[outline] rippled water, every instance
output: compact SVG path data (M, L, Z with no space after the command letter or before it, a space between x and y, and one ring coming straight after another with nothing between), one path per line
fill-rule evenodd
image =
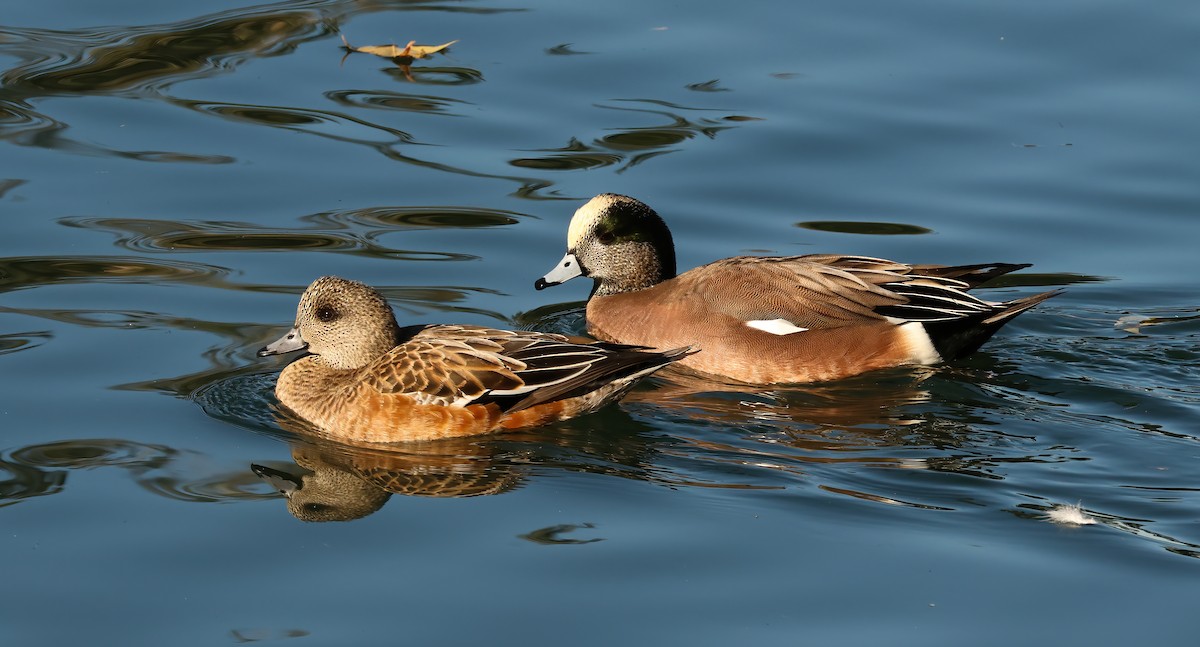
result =
M448 643L926 644L1193 643L1200 534L1200 294L1192 281L1200 233L1194 53L1200 13L1191 3L784 3L337 2L89 3L66 0L6 7L0 38L0 520L4 533L0 636L7 644L135 643L212 644L301 639L307 644ZM950 365L795 388L741 388L664 374L597 415L516 434L366 451L317 440L270 395L281 363L253 357L291 322L298 294L318 274L339 274L380 286L404 324L437 320L580 333L586 284L535 293L531 283L561 257L569 214L590 195L622 191L653 204L674 228L681 268L740 253L847 252L934 263L1034 262L988 292L1004 299L1062 285L1067 293L1020 317L977 355ZM356 45L457 42L447 53L405 63L341 50L341 33ZM1046 512L1075 503L1097 524L1058 526ZM276 487L304 484L289 501Z

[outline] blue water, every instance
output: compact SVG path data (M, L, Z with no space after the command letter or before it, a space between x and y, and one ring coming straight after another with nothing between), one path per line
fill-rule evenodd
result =
M1193 644L1200 543L1200 295L1193 278L1200 233L1200 95L1194 65L1200 10L1191 2L832 3L462 2L51 2L6 6L0 27L0 340L0 639L6 644L225 644L256 641L346 644ZM832 384L758 390L659 376L600 414L521 433L366 452L312 440L276 406L270 387L284 360L255 358L254 351L290 326L299 292L319 274L344 275L382 288L402 323L455 322L581 333L584 282L535 293L531 283L561 257L569 215L590 196L611 190L652 204L673 228L681 269L739 253L846 252L928 263L1031 262L986 296L1001 300L1060 286L1067 292L1020 317L974 357L936 369L888 371ZM460 42L406 69L368 54L343 55L339 32L356 45ZM251 463L304 475L311 500L290 503L250 470ZM1048 509L1076 503L1098 523L1075 527L1051 523Z

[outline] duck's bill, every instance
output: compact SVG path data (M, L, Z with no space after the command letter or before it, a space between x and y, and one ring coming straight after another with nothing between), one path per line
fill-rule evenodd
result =
M258 357L262 357L287 353L305 349L307 348L307 344L302 338L297 328L293 328L281 338L264 347L257 352Z
M296 491L303 487L302 479L297 475L257 464L251 464L251 469L255 475L265 481L281 493L289 497Z
M541 290L547 287L560 284L578 276L582 275L582 269L578 261L573 253L569 252L564 255L562 260L548 273L535 281L534 289Z

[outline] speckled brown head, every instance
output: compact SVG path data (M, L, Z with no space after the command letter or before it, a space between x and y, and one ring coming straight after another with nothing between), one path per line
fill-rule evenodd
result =
M315 356L315 361L333 369L357 369L374 361L398 344L399 329L392 312L385 300L376 290L362 283L327 275L316 280L303 293L297 311L295 327L282 338L259 351L260 356L277 354L306 349Z
M649 206L631 197L614 194L602 194L595 197L576 211L568 228L567 252L556 268L534 283L539 290L581 275L595 279L594 295L607 295L644 289L676 276L676 267L673 240L665 223Z

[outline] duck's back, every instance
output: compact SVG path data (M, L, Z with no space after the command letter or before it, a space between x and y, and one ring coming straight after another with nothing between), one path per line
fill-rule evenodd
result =
M920 321L946 318L974 325L970 318L1003 310L960 291L970 284L952 277L956 268L915 267L870 257L821 255L785 257L733 257L702 266L645 290L593 297L586 306L589 331L600 339L659 348L693 344L701 350L679 364L704 373L755 383L809 382L837 379L872 370L907 364L932 364L944 359ZM944 302L947 312L925 313L930 307L941 308Z

